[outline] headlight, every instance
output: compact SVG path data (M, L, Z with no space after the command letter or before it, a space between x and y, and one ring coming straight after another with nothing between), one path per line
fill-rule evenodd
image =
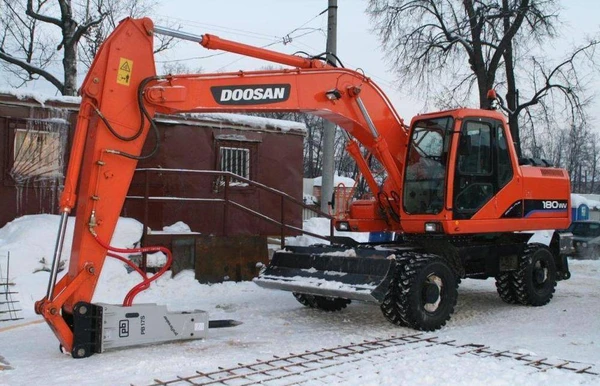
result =
M350 227L348 222L343 221L341 222L337 222L336 225L336 229L340 231L349 231Z
M439 231L439 223L438 223L432 222L434 223L425 223L425 231L426 233L437 232Z
M587 243L585 242L583 242L582 245L585 249L587 247Z

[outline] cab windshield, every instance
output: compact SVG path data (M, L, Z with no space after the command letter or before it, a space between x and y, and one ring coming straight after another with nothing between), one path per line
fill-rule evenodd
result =
M448 133L452 130L453 122L452 117L445 117L418 121L414 125L411 136L406 168L403 201L405 211L410 214L439 214L443 208L446 172L446 165L448 157L450 136Z

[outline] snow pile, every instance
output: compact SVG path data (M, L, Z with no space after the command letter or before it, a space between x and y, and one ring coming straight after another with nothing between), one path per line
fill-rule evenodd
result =
M336 172L334 176L334 186L336 187L341 184L345 187L353 187L355 184L355 180L351 178L347 177L341 176ZM313 179L313 186L322 186L322 178L321 176Z
M322 235L330 235L330 222L328 219L320 217L313 217L303 222L303 229L311 233ZM286 245L297 246L307 246L315 244L329 244L329 241L306 235L303 235L295 237L290 237L286 238ZM348 237L352 238L358 242L368 242L369 237L369 233L365 232L343 232L334 230L334 235L337 236Z
M315 196L305 193L303 195L303 203L306 205L316 205L318 201Z
M535 231L531 237L528 242L529 244L534 243L538 243L543 244L549 246L551 241L554 234L554 230L542 230L538 231ZM526 233L532 233L530 232L523 232Z
M27 216L16 219L0 229L0 265L4 274L7 263L7 257L10 253L10 280L16 284L14 289L19 295L24 317L34 316L34 302L45 297L59 224L60 216L44 214ZM142 279L136 272L130 272L122 262L108 257L104 263L94 296L93 301L120 304L129 290ZM138 245L142 232L142 224L132 218L120 218L110 244L118 248L131 248ZM155 298L156 294L152 289L178 287L187 276L190 282L185 284L189 288L199 283L193 279L194 273L178 275L176 280L170 278L170 271L163 276L149 290L140 294L139 298ZM62 270L58 276L58 281L68 270L68 260L71 255L71 248L75 218L71 216L68 221L61 261ZM304 222L305 230L318 234L329 234L329 220L322 218L313 218ZM311 245L316 243L327 244L325 240L304 235L286 239L287 245ZM147 255L147 266L152 267L162 267L166 262L166 255L161 252ZM163 228L163 232L172 232L181 233L190 232L189 226L182 221ZM360 242L368 241L368 233L339 232L335 231L335 235L353 237ZM173 294L182 290L173 288Z
M292 277L286 278L286 284L291 285L300 285L303 289L313 288L318 291L323 290L339 291L341 293L347 293L351 292L364 293L369 296L380 283L376 282L356 284L349 284L335 280L335 278L329 277L326 279L312 277L298 276L294 276ZM259 282L268 282L281 283L281 278L278 276L262 275ZM324 271L325 275L336 276L343 276L346 274L340 274L339 272L329 271ZM310 269L302 271L309 271L306 273L311 273Z
M332 256L351 257L357 257L356 250L352 249L348 249L344 251L339 251L323 253L322 255L327 256Z
M165 226L163 227L163 231L169 233L187 233L191 232L191 228L186 223L182 221L179 221L169 226Z
M44 214L26 216L18 218L4 226L0 231L0 264L3 268L1 272L5 273L7 258L10 254L10 280L16 284L14 291L18 292L22 307L24 316L33 316L33 303L45 296L49 278L49 270L53 259L54 249L59 227L60 216ZM107 293L112 300L116 297L109 295L116 291L109 290L113 285L119 295L127 293L123 289L125 283L130 284L129 288L137 283L139 279L130 280L123 263L113 259L107 258L100 277L100 285L102 289L96 293ZM142 224L133 219L120 218L110 245L120 248L129 248L134 246L140 239L142 232ZM71 216L68 220L62 256L63 269L58 276L59 280L68 270L68 260L71 253L71 248L75 218ZM107 286L107 277L111 284ZM122 302L122 298L115 303Z

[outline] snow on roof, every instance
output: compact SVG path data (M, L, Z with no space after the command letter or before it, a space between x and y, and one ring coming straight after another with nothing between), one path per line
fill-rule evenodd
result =
M46 94L29 89L0 88L0 95L4 94L5 95L13 96L17 99L21 101L29 100L33 100L40 104L43 108L46 102L57 102L67 104L74 104L78 105L81 101L81 97L67 96L61 96L63 95L55 96Z
M583 195L571 193L571 205L573 208L577 208L581 205L583 204L587 205L590 209L600 209L600 201L584 197Z
M179 123L183 123L179 120L192 120L208 122L228 123L234 125L239 125L253 128L257 128L269 131L274 131L287 132L306 135L307 131L305 124L298 122L269 118L259 117L233 113L185 113L167 117L165 116L158 119L162 122L166 122L170 119L174 120Z
M346 187L353 187L355 184L355 180L352 179L352 178L341 176L336 173L334 176L334 186L339 186L337 185L342 184ZM313 186L322 186L322 177L317 177L313 179Z
M241 126L268 131L275 131L298 134L305 136L307 132L305 124L298 122L270 118L266 118L233 113L187 113L170 116L160 116L156 119L164 123L183 124L187 121L198 121L214 123L228 123L234 125ZM65 96L60 95L58 96L46 94L29 89L0 88L0 95L12 96L20 101L32 100L45 107L46 102L56 102L66 104L70 104L78 106L81 102L81 97Z

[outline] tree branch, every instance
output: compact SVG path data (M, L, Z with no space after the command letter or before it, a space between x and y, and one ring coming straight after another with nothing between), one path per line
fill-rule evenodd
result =
M33 0L28 0L27 5L26 14L30 17L36 20L38 20L44 22L53 24L57 26L62 27L62 21L59 19L39 14L33 10Z
M495 74L498 68L498 65L504 54L506 50L519 30L527 13L529 6L529 0L522 0L517 13L515 19L509 29L505 33L496 50L493 55L488 67L488 73Z
M2 49L0 49L0 59L12 64L18 66L30 74L36 74L42 77L52 83L58 90L62 91L64 84L55 77L50 73L41 68L34 66L29 63L20 60L8 54Z
M98 19L92 20L82 25L78 26L72 38L67 42L65 43L68 44L77 43L86 32L91 28L100 24L104 19L107 15L106 11L97 18Z
M579 98L573 93L573 87L568 85L563 85L556 83L552 83L553 78L560 73L563 68L568 65L572 65L576 57L587 50L600 44L600 41L591 41L586 45L575 50L570 56L570 57L559 64L547 75L544 74L545 81L544 86L537 90L530 100L518 106L516 112L517 114L530 107L539 103L542 98L550 91L553 89L558 89L571 100L575 100ZM538 65L542 74L544 73L539 63L534 59L534 64Z

